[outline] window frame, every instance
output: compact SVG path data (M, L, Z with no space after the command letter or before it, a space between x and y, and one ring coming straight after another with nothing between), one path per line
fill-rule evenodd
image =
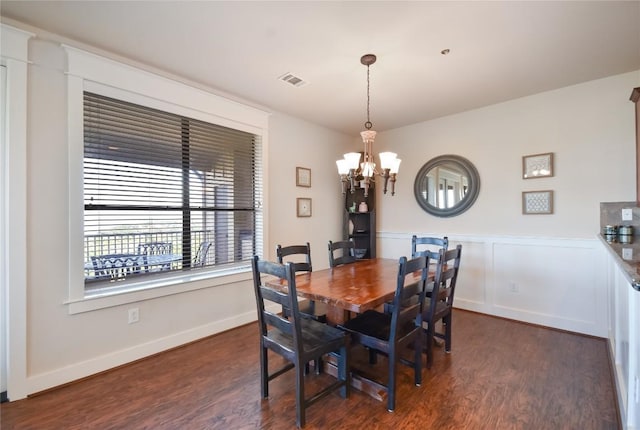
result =
M207 270L171 274L161 279L135 280L89 293L85 292L83 243L84 237L83 167L84 147L83 118L83 93L86 91L254 134L261 140L262 152L258 173L262 175L262 226L255 229L262 234L257 240L258 253L264 256L267 237L268 217L264 202L267 201L268 180L265 174L266 158L268 151L268 112L211 93L178 81L72 47L63 45L68 57L67 86L68 96L69 196L69 298L67 302L70 314L79 313L132 302L252 279L249 265L224 269L213 267Z

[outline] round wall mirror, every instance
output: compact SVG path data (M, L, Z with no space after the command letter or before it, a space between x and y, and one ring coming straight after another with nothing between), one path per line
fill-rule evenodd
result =
M473 164L465 158L457 155L443 155L434 158L426 163L418 172L414 184L414 195L419 205L427 212L435 216L448 217L459 215L468 209L475 201L479 193L480 181L478 172Z

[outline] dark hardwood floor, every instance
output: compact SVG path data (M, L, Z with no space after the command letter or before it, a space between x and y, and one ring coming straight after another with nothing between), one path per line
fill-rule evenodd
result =
M414 387L410 368L401 365L395 413L387 413L385 404L355 390L346 401L335 392L307 410L307 429L554 429L619 429L606 341L468 312L455 310L452 354L445 354L442 347L435 347L434 368L424 370L422 387ZM295 428L294 378L291 371L271 382L269 400L260 397L258 353L258 328L253 323L23 400L1 404L1 430L20 429L190 429L280 429ZM307 389L312 390L315 384L327 382L329 375L308 375ZM384 365L384 358L380 358L378 365ZM280 361L272 354L272 362Z

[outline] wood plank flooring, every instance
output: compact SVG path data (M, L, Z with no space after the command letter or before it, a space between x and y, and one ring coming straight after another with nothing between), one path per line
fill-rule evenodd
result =
M611 376L606 341L464 311L455 310L452 354L445 354L443 348L435 347L434 367L424 370L422 387L414 387L410 368L400 366L396 411L390 414L386 410L386 402L377 401L354 389L346 401L335 392L307 410L307 429L509 429L562 430L619 429L619 425ZM113 429L282 429L295 428L294 380L291 371L270 383L270 399L262 400L260 394L258 351L258 330L253 323L23 400L1 404L0 428L4 430ZM327 382L330 375L308 375L307 391Z

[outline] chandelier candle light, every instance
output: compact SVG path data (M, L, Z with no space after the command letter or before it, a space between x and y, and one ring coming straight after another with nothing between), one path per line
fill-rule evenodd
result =
M364 125L366 130L360 132L364 145L364 158L362 163L360 163L361 154L354 152L344 154L344 158L336 161L336 162L341 179L343 195L346 193L347 184L349 184L351 193L354 193L357 179L362 178L361 182L364 189L364 196L367 197L370 184L376 174L384 178L384 187L383 191L386 195L389 179L391 182L391 195L395 195L395 183L401 160L397 158L397 154L392 152L383 152L379 154L382 172L377 171L372 150L372 145L376 135L376 131L371 130L372 126L370 119L370 66L376 62L376 56L372 54L367 54L361 57L360 62L367 67L367 120Z

